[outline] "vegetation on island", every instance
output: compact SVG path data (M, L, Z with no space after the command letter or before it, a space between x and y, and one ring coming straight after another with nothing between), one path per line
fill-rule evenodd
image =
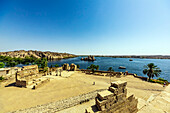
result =
M43 68L48 66L47 65L48 62L46 58L37 58L33 56L28 57L27 55L25 58L18 58L14 57L14 58L7 56L0 56L0 62L3 62L1 63L0 64L0 66L13 67L19 64L28 65L33 65L37 64L39 68ZM5 64L4 66L2 65Z
M95 71L95 70L99 70L99 65L96 65L92 64L88 67L86 68L92 70L93 74Z

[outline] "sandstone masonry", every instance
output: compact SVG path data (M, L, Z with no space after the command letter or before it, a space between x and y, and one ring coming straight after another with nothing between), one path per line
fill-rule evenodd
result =
M94 106L96 106L98 110L97 113L137 113L138 110L137 107L138 100L136 99L135 99L134 95L132 95L128 97L126 96L127 94L127 90L126 88L127 82L123 81L118 81L116 82L112 82L111 85L108 90L98 93L96 98L95 99L96 105ZM86 109L85 113L94 113L94 112L91 107L87 109Z

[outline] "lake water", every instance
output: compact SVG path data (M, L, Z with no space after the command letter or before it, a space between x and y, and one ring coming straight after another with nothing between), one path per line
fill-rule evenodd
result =
M96 57L96 61L92 62L84 61L79 60L83 57L76 57L74 58L64 59L57 61L52 61L48 62L48 66L54 65L57 64L60 66L64 64L65 63L72 64L70 63L78 64L80 65L80 69L85 69L92 64L99 65L99 70L103 70L105 71L110 67L111 67L115 70L113 71L123 72L128 71L130 73L136 73L137 75L146 77L148 76L143 74L144 65L147 65L149 63L153 63L159 67L162 71L161 75L159 77L163 78L169 81L170 83L170 59L143 59L133 58L132 57L133 61L129 61L129 58L120 58L102 57ZM124 66L127 68L125 69L119 69L118 70L119 66Z

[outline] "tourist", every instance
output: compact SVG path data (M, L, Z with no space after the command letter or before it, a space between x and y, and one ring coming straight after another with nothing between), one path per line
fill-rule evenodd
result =
M165 81L163 87L167 86L166 85Z

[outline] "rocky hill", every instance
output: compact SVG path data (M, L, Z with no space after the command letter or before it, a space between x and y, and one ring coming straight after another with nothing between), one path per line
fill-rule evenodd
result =
M16 51L2 52L0 52L0 56L7 56L14 57L19 58L17 57L24 58L27 56L33 56L37 58L47 58L47 60L54 60L68 58L76 57L76 55L65 53L52 52L48 51L43 52L41 51L27 50L29 51L22 50L18 50Z

